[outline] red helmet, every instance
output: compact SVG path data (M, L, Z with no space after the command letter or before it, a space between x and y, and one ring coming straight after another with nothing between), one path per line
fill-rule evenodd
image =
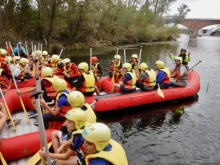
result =
M94 56L92 57L91 58L92 63L94 63L98 61L97 57Z

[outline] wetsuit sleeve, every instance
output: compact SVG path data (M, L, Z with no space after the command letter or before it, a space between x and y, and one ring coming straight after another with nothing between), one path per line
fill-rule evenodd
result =
M67 99L65 95L63 95L59 98L57 106L60 108L62 108L63 105L64 107L66 100L67 102Z
M72 83L74 83L74 87L78 88L82 85L85 80L83 76L82 75L77 78L79 79L77 79Z
M54 75L61 75L61 73L65 70L62 68L60 69L58 70L60 71L55 72Z

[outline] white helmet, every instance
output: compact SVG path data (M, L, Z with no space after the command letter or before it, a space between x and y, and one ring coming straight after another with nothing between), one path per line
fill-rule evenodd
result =
M116 55L113 57L120 60L121 58L121 56L120 55Z
M49 55L48 54L48 52L47 51L43 51L42 55L45 56Z
M131 58L132 56L132 58L136 58L137 60L138 56L137 54L132 54Z

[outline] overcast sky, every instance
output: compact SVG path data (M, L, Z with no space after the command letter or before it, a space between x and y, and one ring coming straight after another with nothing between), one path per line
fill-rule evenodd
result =
M170 10L169 15L176 13L178 13L178 12L177 8L183 3L187 5L188 5L191 10L187 15L186 18L216 18L220 19L220 0L178 0L170 7L171 11Z

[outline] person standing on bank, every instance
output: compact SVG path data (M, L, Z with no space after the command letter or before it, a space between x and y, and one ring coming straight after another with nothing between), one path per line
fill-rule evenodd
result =
M183 65L182 62L183 61L181 57L176 57L175 61L176 65L171 74L171 78L175 78L176 79L171 81L171 85L176 86L180 86L184 87L187 86L188 80L188 71L187 66Z
M26 48L22 47L22 42L18 42L17 44L17 48L16 46L13 51L14 51L14 55L16 56L20 56L20 58L27 58L27 54L25 49Z
M189 63L191 59L190 56L191 53L189 51L187 55L186 53L188 51L184 48L183 47L180 51L180 55L175 56L171 55L169 51L167 51L168 54L171 59L174 60L177 58L175 57L181 57L183 62L182 63L182 64L187 66L188 65L188 61Z

